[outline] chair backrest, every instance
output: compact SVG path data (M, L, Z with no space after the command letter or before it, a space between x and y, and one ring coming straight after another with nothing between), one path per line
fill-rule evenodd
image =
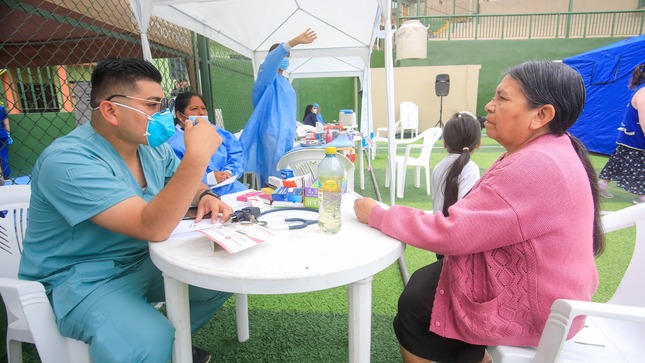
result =
M0 186L0 277L18 278L18 270L22 249L22 243L26 230L30 197L31 193L30 186L19 185Z
M402 128L411 128L418 129L419 118L418 113L419 112L418 107L415 103L409 101L405 101L400 104L399 119L402 123Z
M424 160L429 160L431 155L433 145L438 141L442 134L442 129L438 127L433 127L426 130L419 134L419 137L423 138L423 145L428 147L422 148L420 154L419 159Z
M301 125L296 128L296 136L300 138L305 137L308 132L312 132L315 133L316 131L316 127L309 125Z
M615 304L632 306L645 307L645 290L642 289L640 284L645 276L645 204L638 204L640 205L631 206L615 212L610 213L602 217L603 228L606 233L633 226L636 226L636 236L634 250L631 260L617 289L608 303Z
M55 317L43 286L40 282L19 280L18 275L19 264L22 251L22 242L26 231L31 190L30 186L20 185L0 186L0 290L7 310L8 322L7 339L22 342L29 342L35 344L42 362L46 363L63 362L90 362L88 345L80 341L63 337L56 326ZM9 351L12 363L19 351Z
M285 168L293 169L295 176L310 174L315 178L318 176L317 167L320 162L325 156L324 149L318 148L304 148L293 150L286 154L278 161L277 168L279 170ZM336 156L345 170L348 190L354 190L354 172L355 168L353 164L348 158L341 154L337 154Z

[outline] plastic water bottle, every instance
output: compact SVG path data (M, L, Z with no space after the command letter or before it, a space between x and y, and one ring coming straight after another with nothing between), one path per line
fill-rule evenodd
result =
M318 225L325 233L337 233L341 227L341 208L342 188L345 178L345 172L342 165L336 156L336 147L329 146L325 148L325 158L318 164L318 177L321 184L318 190L319 206L319 216Z

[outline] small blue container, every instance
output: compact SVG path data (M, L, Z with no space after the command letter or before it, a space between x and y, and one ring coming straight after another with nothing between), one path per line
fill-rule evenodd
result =
M282 179L286 179L290 178L295 176L294 175L293 170L289 169L280 169L280 175Z

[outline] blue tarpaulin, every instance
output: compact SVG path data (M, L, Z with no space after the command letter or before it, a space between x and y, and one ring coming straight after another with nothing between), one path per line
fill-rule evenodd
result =
M611 155L616 147L617 130L623 117L626 105L632 92L628 87L634 68L638 65L645 62L645 34L617 42L574 56L564 59L563 62L576 69L583 77L587 94L585 107L578 121L570 128L569 132L582 141L589 151L602 154Z

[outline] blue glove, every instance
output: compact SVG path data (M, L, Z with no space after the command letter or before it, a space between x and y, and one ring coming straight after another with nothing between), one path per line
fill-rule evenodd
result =
M13 140L11 137L9 137L7 143L7 145L12 145L14 141Z

